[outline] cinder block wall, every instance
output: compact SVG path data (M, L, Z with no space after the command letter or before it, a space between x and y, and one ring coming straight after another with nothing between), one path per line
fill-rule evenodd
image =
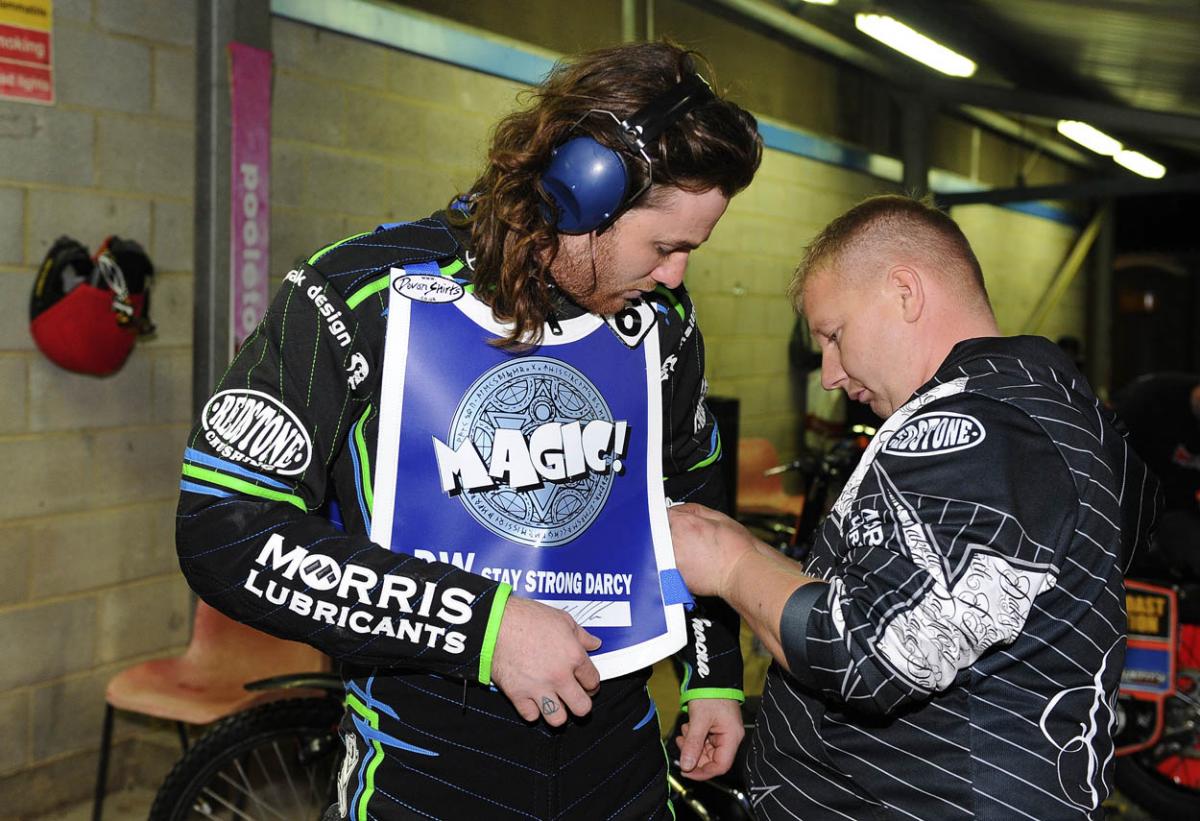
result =
M58 103L52 107L0 103L0 281L9 295L0 310L0 639L6 662L0 676L0 815L26 816L90 794L106 680L135 661L180 650L186 641L190 599L175 566L172 532L179 462L190 414L195 0L60 0L54 6ZM272 269L275 282L294 262L327 243L385 221L425 216L474 179L491 123L512 106L521 85L280 19L273 21L275 72L273 112ZM711 392L741 399L743 435L769 435L785 453L794 445L795 418L787 394L786 343L795 318L782 294L803 246L819 227L862 197L891 188L876 178L769 150L759 177L733 204L708 245L695 254L689 277L709 346ZM160 333L139 347L119 375L99 380L59 371L35 350L27 331L27 300L36 268L53 239L65 232L94 247L109 232L144 243L158 267L153 313ZM1075 231L997 208L959 209L984 264L1006 330L1013 330L1065 254ZM119 722L112 785L134 779L153 784L174 755L159 726L127 719ZM1050 324L1059 332L1082 326L1082 297L1072 292ZM811 90L815 97L837 93L827 77ZM1008 167L985 152L983 167Z
M178 573L172 538L179 460L190 413L194 35L193 0L58 0L53 7L57 101L53 106L0 103L0 285L7 297L0 304L0 649L0 817L20 817L91 792L106 682L121 667L180 646L187 640L189 593ZM160 331L154 339L140 344L120 373L104 380L70 373L53 365L36 350L28 332L28 301L35 271L54 238L65 233L93 248L112 233L143 243L159 271L151 311ZM153 738L152 725L122 720L113 783L124 780L135 739Z

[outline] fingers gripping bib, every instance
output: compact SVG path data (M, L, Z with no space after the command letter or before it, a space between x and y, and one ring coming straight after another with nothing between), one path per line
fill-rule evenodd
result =
M686 639L682 605L663 592L659 574L674 568L662 486L660 362L657 333L646 334L634 348L624 343L600 318L588 314L562 323L557 334L547 327L542 345L516 354L500 350L488 342L505 333L485 305L467 294L448 299L445 287L434 297L413 278L428 278L424 271L392 269L371 537L376 543L426 559L444 561L511 585L513 593L563 609L604 642L592 658L604 679L640 669L680 648Z

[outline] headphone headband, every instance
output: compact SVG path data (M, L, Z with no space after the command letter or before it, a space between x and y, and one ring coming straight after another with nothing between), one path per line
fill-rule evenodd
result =
M691 73L672 88L656 97L627 120L620 121L622 141L638 153L644 153L645 146L657 139L666 128L700 105L714 98L711 87L699 74Z

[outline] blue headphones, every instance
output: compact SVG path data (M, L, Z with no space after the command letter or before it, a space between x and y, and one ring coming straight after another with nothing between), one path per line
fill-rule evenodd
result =
M605 229L650 187L652 178L652 162L645 148L669 126L700 105L714 98L711 88L700 75L692 73L674 87L655 98L625 121L607 110L593 109L583 117L599 114L611 118L616 125L615 135L631 157L646 163L646 182L640 189L631 194L629 169L623 152L606 147L591 136L575 136L553 148L549 166L541 178L542 187L552 200L553 212L547 207L547 216L561 233L583 234Z

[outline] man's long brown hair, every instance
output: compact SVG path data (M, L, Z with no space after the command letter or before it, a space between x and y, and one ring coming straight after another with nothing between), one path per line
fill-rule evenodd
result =
M555 146L574 135L588 134L605 145L628 154L615 135L616 123L604 115L585 116L592 109L608 111L624 120L706 64L700 55L667 41L621 46L594 51L556 65L542 83L528 92L529 104L499 121L494 131L484 171L470 189L472 207L468 214L451 208L451 219L470 228L473 245L476 294L488 302L497 321L514 323L503 346L540 342L543 324L551 312L550 267L559 249L558 235L543 206L550 201L540 181ZM696 193L716 188L729 198L749 184L761 160L762 144L754 117L718 94L668 127L646 150L652 162L653 189L632 207L652 207L660 187L673 187ZM629 161L630 191L639 191L646 181L644 163Z

